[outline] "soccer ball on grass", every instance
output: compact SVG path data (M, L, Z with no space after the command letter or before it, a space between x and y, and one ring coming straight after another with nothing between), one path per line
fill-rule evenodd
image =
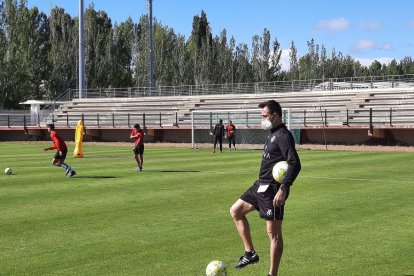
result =
M224 263L221 261L215 260L211 262L210 262L207 267L206 270L206 276L226 276L227 274L226 268Z
M288 163L285 161L281 161L279 162L274 165L272 172L273 177L278 183L282 183L285 175L288 168Z
M5 174L9 175L12 174L12 169L10 168L6 168L5 170Z

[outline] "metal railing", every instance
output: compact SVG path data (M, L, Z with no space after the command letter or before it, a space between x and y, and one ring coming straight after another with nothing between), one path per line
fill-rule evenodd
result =
M170 112L168 113L130 113L124 114L110 113L99 113L75 115L66 114L63 116L57 116L51 115L46 122L32 124L30 121L30 115L24 114L0 114L0 127L6 127L10 128L19 127L43 127L48 123L53 123L58 127L63 127L74 128L79 120L83 120L85 127L94 128L109 128L126 127L131 128L136 122L147 128L172 127L190 128L192 126L191 115L180 115L176 112ZM314 109L292 110L290 114L290 124L291 128L296 129L317 127L354 126L386 126L404 125L404 127L414 127L414 113L392 108L387 110L379 109L367 108L356 113L351 110ZM198 113L194 127L198 129L209 129L215 123L218 117L223 118L225 121L229 118L239 127L246 128L259 128L261 120L260 112L253 112L240 110L237 114L230 117L226 114L222 112L217 117L215 112ZM283 116L285 122L288 122L288 116L285 109Z
M356 77L303 80L282 81L249 83L236 83L214 84L185 85L173 86L143 87L113 88L95 88L85 89L82 93L82 98L127 98L142 97L183 96L213 95L228 94L254 94L315 91L351 90L356 89L403 88L405 87L414 88L414 74L408 75L394 75L378 76ZM61 95L61 98L66 98L70 100L79 97L79 91L76 89L69 89Z

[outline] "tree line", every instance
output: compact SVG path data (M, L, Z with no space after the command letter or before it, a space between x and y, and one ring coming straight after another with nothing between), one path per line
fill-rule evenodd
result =
M154 39L154 77L156 86L168 86L197 84L262 82L300 79L353 77L375 75L387 75L414 74L414 62L410 56L398 61L394 60L388 65L375 61L368 67L361 65L359 61L334 49L328 51L323 45L319 45L312 39L307 42L308 52L300 58L293 40L289 51L290 67L289 71L282 71L280 62L282 50L277 38L272 39L269 31L265 28L262 34L253 36L250 48L246 43L237 43L233 37L228 37L226 29L222 30L219 35L213 35L205 11L193 17L191 35L187 38L154 19L153 35ZM0 108L19 108L18 103L28 99L53 99L68 88L76 88L78 84L78 17L71 17L63 8L57 7L53 8L48 16L36 7L29 9L26 0L0 0ZM93 88L148 86L148 16L142 15L136 23L130 18L120 23L113 24L106 11L98 11L91 5L85 10L85 63L86 87Z

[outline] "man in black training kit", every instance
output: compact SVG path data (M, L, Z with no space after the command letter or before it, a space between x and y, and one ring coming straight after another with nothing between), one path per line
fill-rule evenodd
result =
M242 241L245 249L245 254L240 257L239 261L234 267L238 269L259 261L259 257L255 250L251 237L249 224L247 219L246 214L254 210L258 211L261 218L266 220L267 233L270 239L270 267L268 276L273 276L277 275L279 264L282 256L283 250L282 223L284 211L284 204L289 194L290 188L300 171L301 167L301 163L295 148L295 143L291 133L282 122L282 109L279 103L273 100L269 100L260 104L262 120L262 128L271 131L264 146L262 160L258 179L254 183L231 207L230 212ZM287 161L288 168L284 178L283 183L277 183L272 176L272 170L275 164L280 161Z
M214 144L213 153L215 153L216 147L217 142L219 142L220 151L222 154L222 147L223 137L225 134L225 130L222 119L219 119L219 123L215 125L215 126L212 133L213 133L214 137Z

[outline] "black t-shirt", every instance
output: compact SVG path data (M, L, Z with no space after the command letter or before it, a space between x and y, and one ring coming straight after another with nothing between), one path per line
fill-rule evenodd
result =
M217 137L223 137L225 132L225 129L223 124L216 124L215 128L214 126L213 134Z
M295 148L295 143L291 132L286 128L285 124L282 124L277 127L272 129L271 133L268 137L265 145L263 151L262 161L259 174L259 180L263 183L276 183L272 175L272 171L275 164L280 161L287 161L288 165L288 169L284 178L283 184L292 185L298 174L301 168L301 165L299 157Z

